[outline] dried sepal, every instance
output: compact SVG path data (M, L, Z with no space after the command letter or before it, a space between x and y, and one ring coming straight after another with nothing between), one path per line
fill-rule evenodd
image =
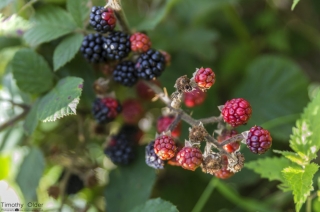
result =
M191 85L190 84L190 79L186 76L188 75L184 75L184 76L179 77L176 81L174 86L177 90L179 93L187 92L191 92L193 89Z
M213 175L214 175L214 173L221 169L221 156L217 153L211 153L204 157L203 156L203 161L201 165L200 165L203 172L206 173Z
M193 142L199 142L204 141L206 136L208 136L208 134L204 127L200 125L201 126L194 126L191 128L189 128L189 139Z

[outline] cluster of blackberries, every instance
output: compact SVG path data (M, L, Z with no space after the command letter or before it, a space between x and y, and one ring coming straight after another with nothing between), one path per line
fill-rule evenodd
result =
M95 34L89 34L84 39L80 50L85 58L90 62L95 63L99 63L111 61L121 61L116 67L113 73L113 80L126 86L132 86L136 83L138 78L141 78L146 80L150 80L160 76L165 68L166 62L166 58L164 54L151 48L151 42L148 36L142 33L138 32L131 35L118 31L114 31L116 23L116 18L114 12L111 8L107 8L94 6L91 11L90 20L90 25L98 32ZM125 61L131 51L132 51L140 55L135 61ZM102 34L104 33L108 33L104 36Z
M114 164L119 165L126 165L133 161L135 157L135 147L138 143L142 134L138 127L137 127L133 125L124 125L116 135L111 136L110 141L109 141L107 146L104 150L104 152L110 159Z

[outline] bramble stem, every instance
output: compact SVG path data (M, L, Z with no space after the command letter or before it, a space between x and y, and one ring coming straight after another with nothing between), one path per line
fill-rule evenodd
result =
M201 212L203 208L208 200L212 192L216 186L218 179L218 178L213 177L210 181L200 197L193 209L192 212Z
M183 113L178 113L178 114L175 118L173 122L167 127L167 131L171 130L170 131L172 132L176 127L181 120L182 114Z
M214 116L206 118L198 119L198 121L203 123L205 126L205 124L218 123L222 121L222 119L223 121L222 116L216 117L217 116Z
M245 139L243 135L242 134L238 134L234 136L230 138L229 138L218 144L218 146L223 146L228 144L231 143L238 141L240 141L244 139Z
M24 111L20 114L10 119L4 123L0 125L0 132L7 128L8 127L12 126L13 125L17 122L24 118L29 112L30 108L24 108Z
M104 7L109 7L113 9L114 12L119 24L120 24L121 31L125 32L126 33L131 34L131 31L126 17L121 6L121 0L109 0L107 5Z

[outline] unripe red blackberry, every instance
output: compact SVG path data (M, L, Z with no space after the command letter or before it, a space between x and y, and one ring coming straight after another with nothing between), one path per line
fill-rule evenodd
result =
M229 124L233 127L236 127L241 125L246 124L251 116L252 110L250 103L246 100L242 98L236 98L230 100L225 103L221 112L223 117L224 121Z
M134 99L126 99L122 104L123 109L122 110L122 115L125 123L132 124L137 124L142 116L143 116L143 109L141 104L138 100Z
M172 137L166 135L162 135L158 137L157 137L155 141L154 148L155 153L158 155L161 160L168 160L174 157L177 149L176 145Z
M175 120L175 116L171 115L167 116L160 116L157 121L157 132L160 133L165 132L171 123ZM179 122L177 126L175 128L171 133L172 136L175 137L179 137L181 133L181 122Z
M151 45L151 42L148 36L142 33L138 32L133 34L130 37L131 46L131 50L134 52L138 52L141 53L146 52L150 49Z
M262 154L264 153L271 147L272 143L272 138L269 131L262 128L263 127L257 126L255 126L251 128L248 134L248 136L246 140L247 147L251 150L250 151L256 154Z
M228 163L228 159L226 155L222 155L221 157L222 163L222 168L214 173L217 178L223 179L227 179L234 175L235 174L227 169Z
M92 111L94 117L98 122L99 123L104 124L102 123L107 123L113 121L116 117L122 110L122 108L118 100L115 99L110 97L105 97L107 98L96 98L96 99L93 104Z
M202 89L197 88L196 89L191 91L192 92L185 92L184 95L184 102L186 106L191 108L202 104L205 101L206 97L206 93L201 90Z
M114 29L116 24L116 19L113 10L110 8L106 8L99 6L94 6L91 11L90 18L90 24L96 31L101 33L105 33Z
M193 171L199 167L202 162L202 153L200 149L192 147L185 147L177 153L176 160L178 161L182 168Z
M195 75L194 79L197 84L199 88L204 89L209 89L215 82L215 75L211 68L205 68L201 67L203 68L198 69Z
M238 134L236 130L223 130L220 136L217 137L217 141L220 143L227 139L228 139ZM227 152L231 153L237 150L238 148L239 150L240 145L240 141L238 141L228 144L224 145L223 147Z
M136 92L140 98L144 99L145 100L151 100L154 96L155 98L155 94L153 90L147 85L142 81L138 81L138 83L136 85ZM160 82L157 80L153 80L149 82L152 83L153 83L159 86L160 86Z

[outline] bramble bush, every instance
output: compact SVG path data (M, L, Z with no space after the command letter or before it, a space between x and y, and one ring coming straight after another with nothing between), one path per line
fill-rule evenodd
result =
M318 60L320 36L317 10L320 6L317 0L276 1L204 0L200 1L180 0L121 1L117 0L2 0L0 4L0 107L0 196L2 209L17 208L50 211L117 211L121 212L178 211L320 211L318 157L320 146L320 102Z

